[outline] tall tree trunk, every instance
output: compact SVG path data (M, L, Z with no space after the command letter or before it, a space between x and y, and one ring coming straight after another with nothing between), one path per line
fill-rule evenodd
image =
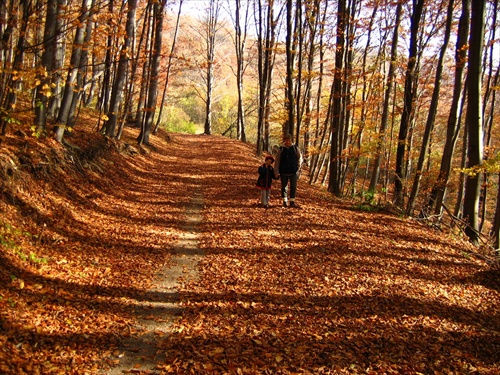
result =
M385 89L381 120L377 143L376 154L373 165L373 169L370 182L369 192L374 193L376 190L380 174L380 170L383 157L383 149L385 142L390 109L390 99L393 92L396 69L396 63L398 54L397 49L399 37L399 31L402 9L402 2L398 2L396 9L396 17L391 47L391 53L387 78L386 89Z
M466 122L466 126L468 134L467 154L468 158L467 168L474 171L476 173L469 173L466 178L466 187L464 201L464 217L468 224L465 231L470 240L474 244L478 244L479 236L478 229L479 231L479 203L482 175L481 168L483 153L483 129L482 106L481 85L482 81L481 66L482 57L485 19L484 21L486 0L473 0L471 6L471 25L468 58L468 77L467 81L468 95Z
M207 65L205 75L206 90L205 107L205 115L204 134L209 135L212 133L212 108L213 102L214 76L216 39L217 33L219 29L218 25L221 5L218 0L210 0L210 4L208 9L208 13L206 29L206 59Z
M454 216L459 218L463 218L463 207L465 190L466 178L466 173L460 173L458 179L457 196L454 209ZM462 149L460 167L461 169L465 169L467 165L467 155L468 133L465 128L464 135L462 141ZM464 99L465 102L465 96Z
M321 51L322 46L316 44L317 33L321 31L321 1L317 0L313 0L310 5L306 6L304 23L307 25L308 37L307 67L307 74L305 79L303 99L302 101L300 113L304 114L304 141L303 148L305 152L304 156L307 163L310 157L309 152L309 147L311 140L312 131L313 101L314 71L318 48Z
M170 77L171 70L172 66L172 61L176 45L179 29L180 22L182 11L183 0L179 0L179 5L175 29L171 47L168 59L166 74L165 81L160 108L156 125L153 133L156 134L159 128L165 103Z
M316 96L316 113L315 128L313 140L313 145L316 151L311 155L311 159L309 164L310 168L310 176L309 183L317 182L317 177L319 173L318 169L322 168L319 162L323 147L323 141L327 132L328 126L328 121L326 122L324 127L320 130L321 119L320 115L322 106L321 102L323 85L324 67L324 61L325 51L324 42L326 18L328 6L328 1L319 1L319 4L323 3L324 7L322 12L319 32L320 36L318 48L319 52L319 74L317 91ZM323 140L319 141L319 139Z
M485 48L484 63L486 77L485 90L483 102L483 117L485 134L484 135L484 145L488 151L492 145L491 142L492 141L491 134L493 127L493 120L495 113L495 100L496 96L498 79L500 73L499 64L496 65L496 75L494 72L495 65L494 60L498 10L498 0L494 0L492 5L493 7L492 11L490 32L487 43L489 47ZM489 173L487 170L484 172L480 197L481 203L480 232L487 221L488 197L490 183L489 182ZM484 156L485 162L490 156L487 151ZM489 112L486 110L489 106Z
M431 134L433 130L439 102L441 82L444 65L444 60L450 37L453 17L454 0L449 0L446 19L446 28L443 36L444 38L440 52L435 74L434 87L427 119L424 131L419 157L416 168L416 171L407 209L407 214L411 215L414 209L416 198L419 192L423 168L429 145Z
M56 51L57 29L57 20L59 13L59 0L47 0L47 7L45 25L43 39L43 49L41 63L44 72L38 75L39 83L36 89L35 118L35 125L36 133L39 134L45 132L48 112L49 97L51 96L52 92L50 85L53 72Z
M109 112L110 96L112 77L113 53L113 43L114 37L111 32L107 36L107 45L105 59L104 58L103 75L101 89L99 110L103 113L107 115ZM108 10L109 14L114 14L114 0L110 0L108 4ZM109 24L110 30L113 26L113 21L110 17ZM93 69L100 69L95 64Z
M66 47L66 40L64 37L66 26L64 20L67 7L67 0L58 0L58 14L56 22L55 56L53 62L53 69L54 73L51 78L52 96L49 98L47 115L50 120L55 122L58 116L58 113L61 103L63 84L62 76L59 72L63 70Z
M411 20L410 42L408 62L406 70L403 111L400 124L396 157L395 180L395 204L402 208L404 205L404 199L403 184L406 179L407 174L406 167L406 156L408 135L413 115L414 107L414 102L416 95L416 79L418 44L418 37L421 18L424 6L424 0L413 0L413 10Z
M166 0L162 0L162 3L155 2L154 6L155 22L155 36L153 50L151 57L151 70L148 97L148 101L146 109L144 125L140 134L139 133L138 141L139 145L144 144L148 144L157 104L158 88L159 75L161 58L162 46L163 26Z
M341 164L340 156L341 150L341 143L343 136L341 133L343 129L342 115L343 91L343 66L345 50L345 39L348 17L348 13L346 5L346 0L338 0L337 27L337 31L335 57L335 62L334 79L331 92L332 102L331 128L332 136L330 152L330 173L329 178L328 191L337 196L341 196L341 189L340 182L341 176L340 172Z
M72 54L64 88L64 93L61 102L61 104L58 115L55 133L55 137L58 142L62 143L64 134L70 117L70 112L72 105L74 96L78 95L78 91L74 89L76 88L79 71L81 68L81 59L83 50L83 46L85 37L86 23L89 13L89 4L90 0L82 0L81 11L78 20L78 25L75 34Z
M151 48L151 38L153 2L149 0L144 13L142 30L137 49L136 61L133 60L131 76L135 77L141 61L142 63L142 74L138 84L139 88L139 95L133 100L137 103L135 107L135 114L133 121L138 129L142 126L142 122L144 115L144 109L146 101L146 91L149 73L149 68L148 66L149 60L145 58L141 58L141 50L144 56L149 56ZM131 108L131 102L134 97L132 93L136 84L132 78L129 85L129 103L128 108Z
M494 249L500 249L500 174L499 172L498 176L496 204L494 219L492 228L491 233L493 240Z
M29 19L32 13L32 3L28 0L21 0L18 5L17 10L14 6L14 2L12 2L10 26L3 30L2 41L2 48L1 57L7 59L2 61L4 65L0 67L2 82L0 88L0 106L5 112L0 118L1 135L7 134L7 126L11 118L11 114L14 110L17 100L17 91L21 88L22 80L16 73L22 71L23 67L25 53L26 37L25 33L20 34L17 41L16 53L14 53L12 46L8 46L13 43L12 38L12 30L8 29L19 22L19 28L24 31L27 27ZM8 75L6 74L8 70L6 65L11 61L10 55L13 55L12 68ZM19 21L17 20L18 14L22 14L22 19Z
M371 14L369 24L367 28L366 44L365 44L361 67L361 79L362 83L361 94L361 111L359 120L355 122L358 126L351 143L355 149L352 158L353 169L351 179L349 194L353 196L356 194L357 186L356 182L359 168L362 145L362 139L365 126L367 119L367 112L368 110L367 99L373 84L373 78L368 80L368 74L367 63L371 45L374 20L378 10L378 4L374 4ZM377 65L380 53L376 57L375 64L370 58L370 65L372 64ZM353 107L356 107L356 98L354 98Z
M77 115L77 106L79 106L85 102L85 81L87 76L88 66L89 47L93 34L94 22L92 17L96 12L96 0L91 0L90 11L86 23L86 27L84 40L80 60L80 66L77 72L76 90L77 94L73 96L72 102L70 107L69 114L68 125L73 127L76 121Z
M243 96L244 92L243 88L245 64L245 56L249 9L249 3L247 3L244 16L244 28L242 32L241 19L241 0L236 0L235 5L235 50L237 62L236 73L236 83L238 96L237 105L237 139L246 142L245 115Z
M295 30L294 25L294 0L286 0L286 41L285 39L286 47L286 80L285 105L287 112L287 118L284 130L284 134L290 134L293 138L295 126L294 122L295 118L295 99L294 95L295 91L294 86L294 73L295 55L294 34Z
M115 138L116 134L116 126L118 117L119 107L122 99L124 84L125 84L129 60L128 55L130 51L131 43L135 33L135 19L137 0L128 0L128 8L126 24L126 35L120 54L118 65L111 95L108 116L105 126L105 134L109 137Z
M447 124L446 140L440 165L439 175L432 189L428 205L431 211L435 203L434 213L441 216L442 206L445 199L447 190L447 186L452 168L452 160L456 144L460 130L460 115L462 107L464 72L467 56L467 39L469 32L470 8L470 0L462 0L462 9L458 27L457 40L455 50L455 71L453 93Z
M256 155L261 155L263 150L269 150L269 123L272 83L272 79L274 66L276 33L277 22L274 18L274 0L268 1L266 7L261 0L257 0L257 10L255 11L257 28L258 69L259 83L259 96L257 134L257 140Z

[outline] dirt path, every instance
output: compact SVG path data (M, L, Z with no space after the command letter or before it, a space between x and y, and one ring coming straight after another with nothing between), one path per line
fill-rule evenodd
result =
M197 265L201 275L177 286L175 298L182 306L182 318L173 320L162 333L155 323L150 326L143 348L152 343L157 356L150 362L160 374L331 374L397 373L414 374L438 372L463 374L480 368L482 373L495 373L499 370L495 352L500 342L497 306L500 296L497 291L481 285L481 262L461 255L462 244L410 221L387 214L356 211L300 180L297 201L301 209L285 209L279 206L278 183L273 192L271 209L258 208L258 193L253 186L260 159L251 157L252 147L218 137L181 136L178 140L185 146L186 178L195 179L198 190L189 188L190 194L203 196L203 220L187 231L197 238L199 251L205 253ZM173 270L190 270L196 263L178 264ZM160 310L156 316L165 318L165 312ZM475 308L480 297L481 311Z
M157 301L140 301L136 310L135 318L139 324L136 328L138 333L123 342L120 348L115 353L115 361L116 366L109 370L103 371L103 374L112 375L117 375L129 373L141 373L154 374L158 373L157 365L163 357L162 353L158 351L157 343L160 338L171 333L173 322L182 314L183 310L179 302L179 291L182 285L195 281L198 277L198 264L204 253L199 247L199 234L204 202L201 181L197 181L186 191L189 201L186 205L180 232L178 239L173 249L173 253L168 265L159 271L153 281L154 287L147 292L161 296ZM182 158L182 148L175 153L180 153ZM164 169L160 164L157 168Z
M102 373L109 375L118 375L126 373L144 373L153 374L157 373L156 366L163 356L157 349L158 338L169 334L174 320L182 314L182 308L179 304L179 289L183 283L188 283L198 278L197 266L200 259L203 255L203 251L198 248L198 236L199 226L202 219L203 196L199 187L195 191L191 192L192 196L191 202L186 209L184 230L175 246L173 256L168 267L164 267L156 276L154 282L156 287L148 292L164 296L169 295L167 300L161 299L155 302L147 301L140 304L140 308L136 309L136 318L140 325L137 328L140 333L123 343L115 357L117 366Z
M500 374L500 277L483 260L470 254L461 239L428 229L412 220L383 212L368 212L357 209L356 203L336 199L322 189L300 180L297 196L298 209L281 208L277 182L268 209L259 208L259 191L254 187L261 158L254 157L254 146L217 136L161 134L152 138L151 153L129 156L110 153L84 170L48 170L48 179L33 179L23 186L28 194L16 196L24 211L12 223L34 220L33 233L46 224L42 238L22 250L31 255L23 260L15 250L2 253L0 295L0 374L159 374L257 375L262 374L496 374Z

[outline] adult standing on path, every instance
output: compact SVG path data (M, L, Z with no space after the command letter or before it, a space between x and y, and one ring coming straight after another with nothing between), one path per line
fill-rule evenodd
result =
M283 207L287 207L289 199L290 207L296 207L295 199L296 197L298 174L299 169L302 163L302 155L300 149L293 143L291 134L287 134L284 138L284 143L280 146L276 156L275 173L276 179L279 175L281 178L281 196L283 200Z

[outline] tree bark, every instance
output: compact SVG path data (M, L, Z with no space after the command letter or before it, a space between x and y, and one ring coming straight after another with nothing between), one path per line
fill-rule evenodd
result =
M205 73L206 92L205 105L205 115L204 134L209 135L212 133L212 107L213 103L214 73L216 39L218 28L220 9L221 6L218 0L210 0L210 5L208 10L206 30L206 59L207 65Z
M483 46L484 28L485 20L484 20L486 0L473 0L471 6L471 23L468 58L468 77L467 81L468 95L466 122L468 137L467 153L468 159L467 167L471 172L467 174L464 202L464 217L468 224L465 231L471 242L477 245L479 238L479 203L482 175L480 168L482 164L483 150L483 128L482 105L481 87L482 79L481 68Z
M453 17L454 0L449 0L446 19L446 24L443 43L441 47L435 74L434 87L427 119L424 131L419 158L417 162L416 171L407 209L407 214L411 216L414 209L416 199L419 192L424 162L428 151L431 134L433 130L439 102L441 82L444 65L444 60L450 37Z
M39 83L36 89L35 110L35 130L37 134L45 133L48 111L49 98L52 93L50 86L54 65L56 50L57 28L57 20L59 13L59 4L58 0L47 0L47 7L45 25L43 39L43 49L41 63L41 68L43 69L43 73L38 75Z
M144 124L138 138L139 145L144 144L148 144L157 104L159 73L159 69L161 61L162 39L164 16L166 0L163 0L161 3L155 2L154 6L155 22L155 36L153 50L151 57L151 71L149 85L148 100L146 108Z
M55 133L55 139L62 144L64 133L67 127L71 112L70 111L72 106L74 96L77 95L76 89L78 75L81 68L81 61L85 36L86 23L89 13L89 0L82 0L81 11L78 21L78 25L75 34L72 54L70 60L70 65L68 69L64 91L58 115Z
M330 152L330 168L328 191L337 196L341 196L340 177L340 167L341 163L340 159L341 147L340 147L343 134L341 134L343 127L342 117L343 73L343 66L345 50L345 37L347 24L348 14L346 6L346 0L339 0L338 2L336 46L335 61L334 80L332 85L331 96L332 103L331 110L331 132L332 134Z
M295 30L294 25L294 0L286 0L286 38L285 42L286 44L286 78L285 101L285 105L287 112L287 116L286 123L284 127L284 133L294 136L294 132L295 126L294 122L295 118L295 99L294 95L295 91L294 86L294 77L293 79L294 71L295 55L294 34Z
M462 109L463 88L464 84L464 72L467 56L467 39L469 32L470 8L470 0L462 0L462 10L458 28L457 39L455 50L455 69L453 93L447 124L446 138L441 161L439 174L430 194L428 206L431 211L435 203L434 214L441 215L442 209L442 205L446 197L447 190L447 186L452 168L452 160L460 129L460 116Z
M413 115L414 107L414 102L416 95L416 73L417 69L418 35L422 13L424 6L424 0L413 0L413 10L411 20L410 42L408 62L406 70L403 111L400 124L396 157L395 180L395 205L402 208L404 205L404 196L403 185L407 175L406 166L406 155L408 135Z
M390 108L390 99L393 91L396 69L396 64L398 53L397 49L399 37L399 29L401 20L402 6L402 2L398 2L396 10L396 17L394 27L394 32L391 47L391 53L389 65L389 69L387 75L387 82L384 97L380 127L378 134L376 153L373 165L373 169L371 177L370 184L368 191L372 193L375 193L379 178L383 155L383 149L386 138L386 133L388 125Z
M245 64L245 50L247 35L247 31L249 7L248 2L245 10L244 21L244 28L242 32L241 19L241 0L235 0L235 50L237 63L236 74L236 83L238 96L237 105L237 139L246 142L245 115L243 96L244 92L243 88Z
M156 134L159 128L165 103L170 77L171 70L172 66L172 61L174 53L178 35L180 22L182 11L183 0L179 0L179 6L177 16L176 25L168 60L164 87L157 122L153 133Z
M123 89L125 84L129 60L128 55L130 52L130 48L135 32L135 17L137 0L128 0L128 8L126 26L126 36L121 49L116 75L111 95L108 115L108 119L105 124L105 132L106 136L113 138L116 136L116 127L119 109L123 93Z
M494 220L491 233L493 240L494 249L500 249L500 172L498 175L498 184L497 182L498 187L496 201L496 206L495 211Z

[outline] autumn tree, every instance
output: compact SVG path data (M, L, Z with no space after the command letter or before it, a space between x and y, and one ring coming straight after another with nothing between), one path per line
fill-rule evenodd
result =
M127 4L128 6L126 25L126 35L124 39L124 42L121 48L119 60L115 78L111 94L109 107L108 118L105 125L105 134L110 137L116 137L116 129L121 101L125 84L129 62L129 57L130 49L135 33L135 21L137 1L135 0L129 0Z
M406 161L407 149L408 145L407 141L408 133L413 116L416 95L418 70L417 62L419 50L418 49L418 38L421 18L424 8L424 0L413 0L413 5L410 30L410 40L408 60L405 79L404 96L403 110L400 123L396 159L394 194L395 205L403 208L404 200L404 182L407 178Z
M82 59L85 37L85 32L89 31L86 24L89 13L90 0L82 0L81 10L76 22L76 29L70 63L67 73L65 85L57 120L55 134L57 142L62 142L65 130L69 126L73 126L72 119L74 115L75 106L73 106L75 96L79 95L81 89L81 85L78 81L82 67Z
M466 187L464 201L464 209L463 214L468 224L466 228L466 233L472 243L478 244L479 238L479 203L482 175L481 167L483 158L483 131L482 98L481 92L482 84L482 59L485 18L485 0L476 0L471 2L471 20L469 44L468 61L467 91L468 95L466 121L466 128L468 135L467 153L468 159L467 165L468 171L466 179Z
M148 85L147 105L145 111L145 116L138 139L138 144L148 144L157 104L158 87L161 58L163 33L164 15L165 12L166 0L162 0L161 2L154 2L153 9L154 7L154 40L152 52L150 56L150 73Z
M382 113L380 121L380 125L377 138L376 149L375 155L373 163L372 172L369 188L368 190L370 194L374 194L376 190L380 174L380 170L383 157L383 147L387 137L386 133L388 128L389 115L390 111L390 102L395 83L396 69L396 64L398 53L399 31L402 13L402 2L398 2L395 13L395 21L393 29L393 33L390 56L389 67L386 79L386 85L384 93L384 98L382 108Z
M166 97L169 85L170 75L172 69L174 53L178 37L180 23L182 11L182 7L184 0L180 0L176 19L175 29L171 45L170 52L168 55L168 61L166 66L165 81L160 107L159 111L156 125L153 133L156 134L160 125L162 117L163 110L166 103Z
M469 32L470 6L470 0L462 0L461 13L458 26L457 38L455 46L455 57L454 82L452 96L447 123L446 136L443 153L441 160L439 173L431 191L428 204L428 211L432 212L434 206L434 214L441 215L443 205L448 190L447 186L452 168L452 161L460 130L460 120L461 106L463 94L463 84L464 80L467 54L467 40Z
M302 1L286 0L286 33L285 37L286 59L286 73L285 102L287 116L283 134L289 134L293 137L295 133L296 119L295 120L296 107L296 94L295 90L296 84L294 77L295 71L295 62L297 43L297 25L300 21L298 14Z
M52 81L55 74L55 67L57 44L56 45L58 31L57 27L58 23L57 20L59 16L61 8L60 4L60 0L48 0L46 6L46 16L43 37L43 48L41 60L41 65L39 68L38 78L39 84L37 85L35 103L35 131L39 134L45 132L46 128L49 104L50 105L49 101L53 94Z
M217 35L220 30L220 18L221 2L218 0L210 0L209 6L207 9L206 18L203 27L204 39L206 46L206 56L205 79L206 88L205 105L205 113L204 134L208 135L212 133L212 113L214 81L215 77L214 71L215 69L215 51L217 43Z
M234 9L235 13L233 19L235 33L234 34L234 40L236 59L236 64L237 64L235 73L236 79L236 86L238 95L237 106L236 135L237 133L237 139L239 139L246 143L245 109L244 104L244 73L246 65L245 54L246 56L246 46L248 35L248 30L250 6L250 2L246 0L243 4L241 0L236 0Z
M334 76L330 98L332 102L331 111L331 143L330 170L328 190L335 195L340 196L342 191L341 184L341 168L342 164L340 159L342 150L342 142L345 119L342 112L344 99L343 83L344 75L343 75L345 56L347 50L346 39L349 15L349 10L347 7L347 1L343 0L338 0L337 26Z
M269 142L270 130L269 126L271 107L271 93L273 85L273 76L275 57L276 33L280 11L275 18L275 4L274 0L264 2L261 0L256 0L255 4L254 13L256 24L257 41L258 61L257 65L258 75L258 118L257 127L256 154L260 155L263 150L269 150L270 146Z
M431 134L433 130L438 108L439 100L441 92L441 83L444 66L444 61L451 33L452 23L454 4L454 0L449 0L447 10L445 14L445 28L442 45L440 49L439 56L436 66L436 70L434 82L434 87L425 126L418 160L412 188L408 203L407 213L411 215L414 209L415 203L420 187L424 162L427 156ZM437 13L441 13L442 9L437 9Z
M20 33L16 43L13 33L17 24L21 30L27 30L29 19L32 13L32 3L27 0L23 0L16 4L16 1L11 1L9 11L7 13L7 2L0 3L0 17L8 21L0 27L0 60L2 64L0 68L0 134L5 135L7 131L7 127L11 121L15 121L14 117L14 113L19 91L21 90L23 80L19 73L25 69L24 65L25 51L27 46L26 33ZM12 65L12 69L8 68Z

